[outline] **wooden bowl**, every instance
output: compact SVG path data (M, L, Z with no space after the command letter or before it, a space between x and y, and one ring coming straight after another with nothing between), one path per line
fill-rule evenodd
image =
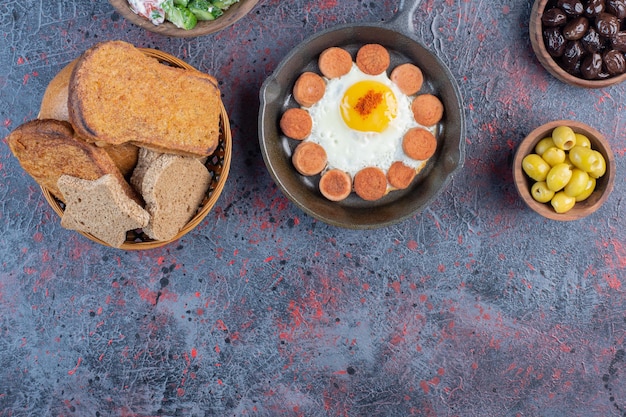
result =
M166 21L162 24L156 25L149 21L148 19L138 15L132 11L127 0L109 0L110 4L115 8L117 12L132 23L142 28L152 32L167 36L184 38L189 37L195 37L210 34L221 30L233 24L250 12L258 2L258 0L241 0L228 8L223 15L216 19L211 21L199 21L193 29L187 30L179 28L170 22Z
M178 234L169 240L161 241L153 240L140 230L134 230L127 232L126 240L119 249L126 250L142 250L151 249L163 246L177 240L195 228L207 215L215 205L224 187L230 168L232 152L232 138L229 119L224 106L220 102L221 106L220 135L218 147L214 153L206 159L205 165L211 175L211 181L204 197L196 213L188 223L180 230ZM157 59L164 64L182 68L192 71L197 71L194 67L173 56L161 51L143 48L138 48L145 54ZM41 187L44 197L55 212L62 218L64 210L64 204L52 195L47 188ZM90 234L78 231L82 235L95 242L106 246L110 245ZM74 65L72 61L68 66Z
M603 88L626 81L626 73L621 75L599 80L589 80L579 77L570 74L562 68L546 50L542 33L542 17L549 0L536 0L533 5L530 17L529 30L529 34L532 47L537 58L544 68L557 79L568 84L585 88Z
M615 177L615 159L609 144L603 135L595 129L585 124L576 121L566 120L557 120L545 124L533 130L520 144L516 151L513 163L513 173L515 186L520 196L529 207L542 216L553 220L566 221L578 220L587 216L599 209L609 196L613 189ZM522 161L525 156L534 152L535 145L542 139L550 136L554 128L563 125L569 126L577 133L583 134L589 138L592 149L599 151L606 160L606 173L596 180L596 187L592 194L586 200L576 203L572 209L565 213L556 213L550 204L537 202L532 196L530 190L534 182L524 172L522 168Z

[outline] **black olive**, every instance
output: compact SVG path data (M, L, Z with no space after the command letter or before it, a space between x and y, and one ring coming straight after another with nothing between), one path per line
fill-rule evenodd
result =
M589 79L606 79L626 72L626 0L549 0L541 18L544 43L547 51L564 70L573 75Z
M602 62L603 64L602 56L598 53L593 53L586 56L583 60L580 69L582 77L590 80L598 78L599 74L602 69Z
M566 41L558 27L553 27L551 28L547 28L543 30L543 35L546 48L547 52L553 57L559 57L563 55L565 49L565 45Z
M572 16L576 16L581 15L584 11L584 6L580 0L558 0L557 5L560 8L568 15Z
M561 63L560 65L562 69L566 71L568 73L576 77L580 77L580 72L581 60L578 60L571 64L569 64Z
M564 52L561 58L563 63L569 67L575 66L576 62L580 60L584 53L584 51L579 41L567 41Z
M565 50L563 55L560 59L560 65L564 70L573 75L579 76L581 63L581 59L583 55L583 51L579 41L568 41L566 44Z
M611 38L610 42L612 49L614 49L622 52L626 52L626 31L621 31L616 34L613 38Z
M541 20L543 25L547 27L561 26L567 22L567 17L565 13L561 9L557 8L551 8L543 13Z
M604 41L593 27L590 27L587 32L580 41L583 48L586 52L592 53L601 51L604 47Z
M595 24L597 30L600 35L605 37L610 38L616 35L620 27L620 23L618 19L615 15L605 12L601 12L596 19Z
M619 19L623 19L626 18L626 0L608 0L606 6L606 11L614 15Z
M589 26L589 21L585 16L580 16L573 19L568 22L563 29L563 36L568 40L578 40L582 38L588 30Z
M605 1L603 0L588 0L586 5L584 9L584 15L590 18L597 16L597 15L605 10Z
M608 73L613 76L623 74L626 70L626 58L622 52L615 50L609 50L603 54L603 58L604 66Z

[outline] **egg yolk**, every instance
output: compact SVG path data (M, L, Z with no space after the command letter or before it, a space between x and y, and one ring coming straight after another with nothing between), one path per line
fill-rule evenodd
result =
M349 127L354 130L366 132L383 132L387 127L390 121L396 117L397 113L397 103L396 98L391 89L382 83L375 81L362 81L354 84L348 88L343 97L340 106L342 118Z

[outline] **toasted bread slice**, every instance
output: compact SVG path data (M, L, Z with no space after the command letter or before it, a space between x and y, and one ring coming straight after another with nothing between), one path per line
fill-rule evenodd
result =
M108 153L124 177L128 177L132 172L137 163L139 150L140 148L131 143L122 143L124 144L107 146L102 148Z
M66 66L51 80L46 89L43 96L38 117L41 119L52 119L64 121L69 121L68 106L68 95L69 81L72 72L77 60L74 60ZM120 145L115 145L104 147L105 150L111 157L124 176L129 175L132 171L137 162L138 154L138 147L129 143L125 143Z
M109 174L95 180L86 180L66 175L59 176L58 185L66 201L66 207L62 217L61 224L65 228L89 233L111 246L119 248L126 240L127 231L144 227L149 222L149 214L139 205L127 196L124 190L124 183L113 175Z
M170 154L162 154L154 159L144 172L140 188L146 204L145 208L151 215L149 224L144 228L144 232L154 240L168 240L173 238L189 221L196 214L210 184L211 176L206 167L196 158L179 156Z
M124 190L129 197L139 202L140 198L126 182L115 163L106 151L75 136L72 127L68 122L49 119L37 119L25 123L19 126L7 136L8 145L25 171L32 176L37 183L46 188L61 201L65 200L57 185L58 178L64 174L88 180L94 180L108 174L112 175L124 184Z
M154 58L149 57L129 43L121 41L110 41L98 44L86 51L78 60L70 78L68 105L69 118L76 131L87 140L102 145L114 145L128 142L157 151L186 155L209 156L218 146L221 105L220 92L212 78L198 72L164 65Z

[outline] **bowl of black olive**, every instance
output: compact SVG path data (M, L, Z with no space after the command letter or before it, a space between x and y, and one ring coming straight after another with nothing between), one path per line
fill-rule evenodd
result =
M626 80L626 0L536 0L531 11L529 30L532 47L539 61L548 72L558 79L569 84L586 88L603 88Z

